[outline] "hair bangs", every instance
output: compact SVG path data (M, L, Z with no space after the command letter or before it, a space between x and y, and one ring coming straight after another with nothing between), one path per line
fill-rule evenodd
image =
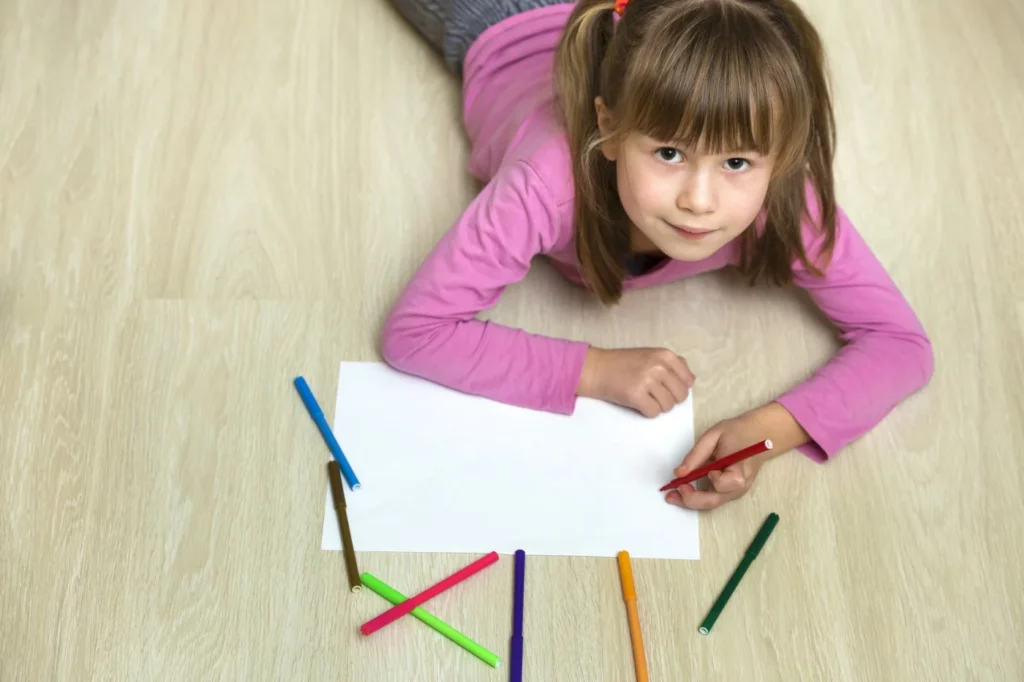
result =
M707 13L707 4L701 17L683 16L654 30L645 45L636 52L627 72L622 122L624 130L633 130L681 148L708 154L721 154L752 151L762 155L776 155L779 170L787 170L802 160L809 127L811 106L807 95L792 76L795 57L782 40L768 42L752 39L757 28L750 14L729 12Z

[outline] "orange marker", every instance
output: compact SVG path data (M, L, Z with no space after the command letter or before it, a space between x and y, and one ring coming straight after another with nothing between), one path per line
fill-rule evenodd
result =
M619 551L618 556L618 563L624 598L626 606L637 678L637 682L648 682L648 676L637 607L637 600L629 556L626 551Z

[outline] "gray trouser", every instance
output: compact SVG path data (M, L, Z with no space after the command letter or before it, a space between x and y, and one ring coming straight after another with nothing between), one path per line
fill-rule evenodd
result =
M392 0L395 6L444 58L451 70L457 75L461 76L464 57L470 46L482 32L494 24L524 11L546 6L564 3L568 0Z

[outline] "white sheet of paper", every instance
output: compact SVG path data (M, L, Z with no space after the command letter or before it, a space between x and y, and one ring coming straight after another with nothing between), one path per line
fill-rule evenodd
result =
M580 398L572 417L531 410L461 393L399 372L381 363L347 363L341 363L334 421L335 434L362 486L354 491L345 486L349 522L356 551L489 553L512 554L517 548L538 555L614 557L621 549L636 558L699 559L698 514L666 503L659 488L673 477L673 470L694 443L692 396L655 420L601 401ZM322 543L323 550L341 550L340 533L327 480Z

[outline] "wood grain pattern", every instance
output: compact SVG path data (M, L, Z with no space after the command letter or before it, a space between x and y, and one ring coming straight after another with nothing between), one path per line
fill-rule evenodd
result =
M405 281L473 195L456 80L385 0L330 1L7 0L0 16L0 680L496 680L505 678L411 618L364 639L357 626L388 607L373 594L348 592L341 555L319 551L327 452L289 384L301 372L331 413L339 360L376 360L380 322ZM772 462L746 499L701 518L701 562L633 561L651 680L1024 680L1024 497L1024 390L1024 220L1024 173L1016 157L1024 144L1024 5L1003 0L867 0L857 3L803 1L829 46L837 99L839 200L920 314L934 341L938 368L931 384L825 467L792 455ZM697 429L771 398L821 365L836 346L827 325L805 299L786 291L750 290L725 273L628 294L622 306L604 310L541 263L485 316L534 331L612 345L666 345L685 355L696 373ZM530 558L524 680L632 681L629 638L614 559ZM430 602L429 610L507 658L511 616L513 558ZM413 594L474 559L469 556L359 554L360 567ZM766 513L780 513L779 529L708 638L695 628Z

